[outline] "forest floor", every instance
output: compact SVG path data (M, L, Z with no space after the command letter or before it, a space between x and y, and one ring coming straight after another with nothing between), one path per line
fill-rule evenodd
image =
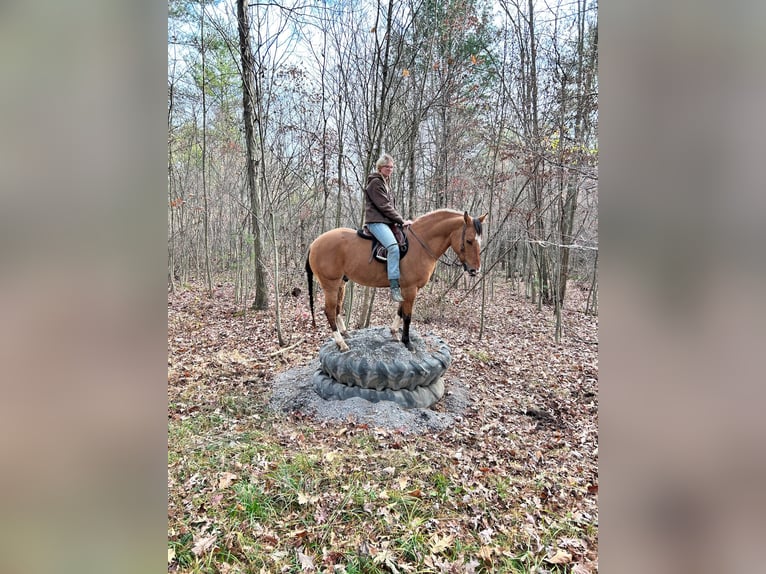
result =
M284 373L307 367L329 335L318 294L316 330L312 327L306 294L282 296L280 304L284 348L278 345L273 309L256 313L235 302L233 286L219 283L210 298L200 285L185 285L168 296L168 572L255 573L304 572L349 573L480 573L484 572L585 573L598 571L598 318L584 313L585 295L574 283L569 287L560 343L555 342L553 308L538 309L509 283L502 283L486 296L483 332L479 339L482 300L480 292L427 287L417 299L411 328L419 332L431 331L449 343L453 359L447 373L467 392L468 401L453 424L441 429L394 428L365 419L327 420L269 408L274 382ZM371 325L390 325L394 307L383 290L378 290ZM447 396L431 408L445 413Z

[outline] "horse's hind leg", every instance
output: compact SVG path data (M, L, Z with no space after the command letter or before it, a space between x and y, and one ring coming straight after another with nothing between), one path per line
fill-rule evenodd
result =
M338 328L338 320L340 320L340 324L343 325L342 319L338 315L338 301L340 294L340 290L331 289L325 289L325 313L332 332L332 336L341 352L349 350L348 346L345 342Z
M402 309L403 303L400 303L399 305L393 321L390 327L391 336L394 341L399 341L399 337L398 332L402 322L401 318L402 316Z
M343 307L345 295L346 284L344 281L338 289L338 295L336 307L336 317L338 329L341 335L345 336L347 334L347 330L344 319L344 312Z

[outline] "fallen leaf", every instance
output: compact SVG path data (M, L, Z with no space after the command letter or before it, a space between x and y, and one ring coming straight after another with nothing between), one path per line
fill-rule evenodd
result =
M314 518L318 525L319 524L323 524L327 519L327 513L324 508L318 506L314 514Z
M329 451L324 454L324 460L328 462L333 462L337 457L338 459L338 454L334 451Z
M317 495L309 495L303 492L298 492L298 501L299 505L305 505L310 503L312 504L317 503L320 497Z
M549 563L554 564L569 564L572 560L572 556L569 552L559 549L553 557L544 559Z
M585 544L581 539L570 537L563 537L558 540L558 545L564 547L580 549L585 549Z
M200 556L212 548L216 541L218 535L212 534L214 535L203 536L195 539L192 551L196 556Z
M482 542L486 545L490 544L491 543L494 532L490 527L479 532L479 535Z
M449 535L441 537L435 534L430 541L430 550L432 554L438 554L448 549L452 544L454 540L454 535Z
M175 551L173 548L168 548L168 563L170 563L174 560L176 556Z
M290 533L290 537L300 540L304 538L308 535L308 530L304 529L296 529Z
M303 553L303 547L296 548L296 554L303 572L312 572L316 570L313 560L311 557Z
M229 472L223 472L220 476L218 483L218 489L224 489L230 486L238 477L237 475Z
M482 546L477 554L478 557L486 562L492 562L492 557L494 552L492 548L488 546Z

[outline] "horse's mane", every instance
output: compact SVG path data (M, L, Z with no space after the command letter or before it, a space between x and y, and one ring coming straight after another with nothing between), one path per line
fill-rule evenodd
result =
M463 218L465 212L447 208L442 208L427 213L416 218L413 222L422 222L426 223L432 220L436 221L453 217L458 217ZM477 234L482 235L482 222L477 218L472 218L473 224Z
M445 208L441 208L427 213L420 216L413 221L424 221L432 219L440 219L445 218L449 216L456 216L463 217L463 212L452 209Z

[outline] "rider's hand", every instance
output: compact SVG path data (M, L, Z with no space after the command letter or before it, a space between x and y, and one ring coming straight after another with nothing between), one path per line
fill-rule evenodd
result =
M414 222L411 220L405 220L402 225L404 227L411 225Z

